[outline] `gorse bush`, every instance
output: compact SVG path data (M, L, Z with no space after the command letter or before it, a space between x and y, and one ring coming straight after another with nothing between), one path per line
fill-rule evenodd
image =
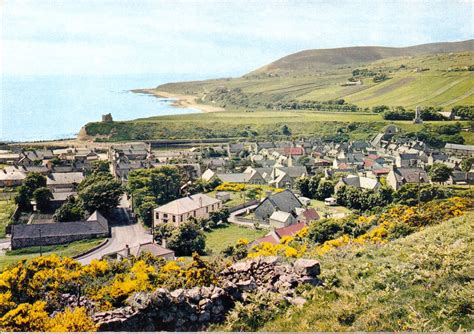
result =
M6 268L0 275L0 329L12 331L95 331L96 327L86 310L81 308L63 309L62 298L63 293L76 294L80 287L82 295L95 302L96 309L104 311L116 307L123 306L126 299L135 292L151 291L159 287L165 287L169 289L186 288L215 284L217 280L216 274L221 266L203 260L197 254L193 254L193 261L186 265L182 260L166 262L162 259L156 258L148 254L144 254L138 258L134 258L111 262L104 260L94 260L88 265L83 266L78 262L69 258L61 258L56 255L38 257L28 261L23 261ZM54 316L50 315L54 311Z

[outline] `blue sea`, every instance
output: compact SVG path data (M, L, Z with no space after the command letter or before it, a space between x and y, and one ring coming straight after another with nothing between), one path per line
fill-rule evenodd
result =
M171 115L200 112L197 110L172 107L170 99L160 99L150 95L131 93L130 89L155 87L159 84L206 78L187 75L139 74L139 75L83 76L74 75L64 76L2 76L1 87L1 100L0 141L29 141L73 138L86 123L101 120L101 115L111 113L114 120L128 120L145 117L164 115Z

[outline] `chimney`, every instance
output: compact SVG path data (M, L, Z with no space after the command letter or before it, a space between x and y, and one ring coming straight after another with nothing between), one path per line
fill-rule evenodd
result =
M130 257L130 248L128 244L126 244L125 247L125 257L128 257L126 258Z
M200 196L199 199L199 205L201 209L203 207L203 203L202 196Z
M164 248L166 248L167 245L166 238L163 238L162 241L161 246Z

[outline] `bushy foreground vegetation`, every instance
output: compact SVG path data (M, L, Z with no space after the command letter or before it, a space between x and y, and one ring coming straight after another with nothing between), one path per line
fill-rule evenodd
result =
M425 228L414 234L387 244L369 244L358 247L347 247L334 252L329 252L319 257L322 267L322 277L326 285L309 290L303 295L310 301L301 308L293 307L260 328L266 331L469 331L474 329L472 295L472 252L474 215L471 213L463 217L457 217L441 224Z
M62 304L62 293L75 295L79 292L93 302L98 310L106 310L124 305L127 298L136 292L153 290L159 287L173 289L216 284L220 270L233 261L249 257L278 255L284 258L313 257L321 260L324 286L316 288L300 288L309 303L301 309L289 305L281 296L269 294L254 294L244 303L238 303L221 326L227 330L315 330L320 331L355 330L371 331L376 330L398 331L403 330L472 330L472 302L469 298L468 288L472 278L468 271L472 253L472 213L465 214L472 205L472 200L455 197L448 199L431 201L419 206L393 205L381 213L367 216L351 216L340 219L325 219L313 222L293 237L285 237L276 245L265 243L249 247L249 240L240 239L234 247L223 249L222 254L205 261L195 254L192 261L167 261L145 254L140 257L113 262L93 260L91 264L82 266L74 260L53 255L22 261L8 267L0 274L0 328L13 331L56 330L94 330L95 326L86 310L81 308L69 309Z

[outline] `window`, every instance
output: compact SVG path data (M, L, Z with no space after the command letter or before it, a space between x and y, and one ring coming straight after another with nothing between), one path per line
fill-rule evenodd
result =
M173 215L172 217L172 221L175 222L176 222L176 216Z

